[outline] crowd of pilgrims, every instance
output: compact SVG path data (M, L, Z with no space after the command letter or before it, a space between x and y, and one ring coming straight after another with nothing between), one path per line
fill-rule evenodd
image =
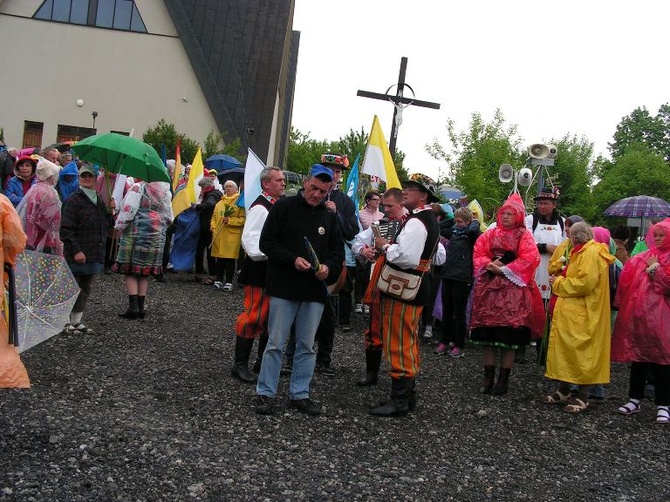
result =
M652 393L657 407L656 423L670 424L670 279L670 218L652 223L644 239L632 243L630 229L622 224L612 230L590 226L578 214L564 218L558 213L558 190L545 189L535 197L535 210L529 215L520 196L514 192L502 205L493 224L487 227L479 215L463 204L431 204L440 229L440 244L446 252L446 262L430 268L431 296L423 308L418 337L424 340L435 355L458 359L464 356L468 345L482 348L483 378L480 393L498 396L509 392L514 362L524 360L526 347L535 346L547 378L556 382L555 390L541 400L571 414L585 412L593 400L603 400L609 382L611 361L630 364L629 400L617 410L625 416L639 412L645 397ZM64 256L82 290L64 331L75 334L93 333L81 320L95 275L107 268L124 275L129 308L119 316L128 319L144 319L149 276L162 281L169 264L170 241L175 229L171 206L171 192L168 183L127 182L121 207L117 208L111 193L116 178L53 148L32 156L16 156L16 149L2 152L11 162L11 173L2 164L2 191L12 206L3 199L3 222L10 207L15 207L26 238L26 248ZM240 245L245 222L245 208L238 205L239 187L231 179L220 185L216 171L206 172L200 182L200 199L195 207L200 223L194 272L197 280L226 292L233 290L234 278L244 253ZM406 214L397 188L383 193L369 191L356 214L359 234L344 243L346 261L339 291L332 294L328 307L330 323L349 333L351 315L371 316L370 306L363 302L375 256L364 239L373 224L384 228L391 241ZM374 344L367 329L365 335L366 373L358 386L376 385L382 349ZM332 343L320 339L315 371L332 377ZM4 369L0 386L26 387L27 376ZM255 374L236 360L231 374L244 382L255 382ZM286 349L284 371L291 372L290 347ZM256 374L263 350L260 345Z

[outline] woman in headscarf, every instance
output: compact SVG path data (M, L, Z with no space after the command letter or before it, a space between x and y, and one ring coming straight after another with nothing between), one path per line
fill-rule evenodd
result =
M148 182L140 181L131 186L123 200L114 228L122 231L116 261L113 266L114 271L125 275L125 281L129 302L128 310L118 316L127 319L145 319L145 303L148 287L148 277L162 274L162 258L164 247L166 230L173 218L170 187L166 182Z
M507 393L509 379L517 349L528 346L532 338L540 338L544 323L544 308L541 296L534 278L536 269L540 262L540 255L532 235L525 227L525 207L519 195L515 192L505 202L497 214L497 225L480 236L475 243L473 257L475 283L473 293L470 325L471 333L471 343L484 347L484 379L480 393L498 395ZM501 349L501 366L498 378L494 385L495 368L498 348Z
M231 291L236 261L240 252L242 231L245 220L245 210L237 205L239 194L237 185L233 180L229 180L224 183L225 194L216 205L211 219L212 243L211 255L217 259L217 275L214 286L225 291Z
M63 252L63 246L59 234L61 218L61 208L62 204L58 194L54 187L58 181L60 167L44 158L40 158L37 164L36 172L37 182L25 196L17 207L17 211L22 219L27 237L26 248L42 252L62 256Z
M547 358L546 377L559 381L558 390L542 399L544 403L565 405L563 411L579 414L589 408L588 393L591 385L609 383L610 371L610 343L611 339L610 316L609 265L615 262L607 246L594 241L592 229L584 222L573 224L570 230L572 249L569 263L560 275L549 277L553 292L557 297L553 315ZM570 398L570 383L578 386L577 395Z
M3 191L16 208L23 198L37 181L35 174L36 170L37 162L33 157L27 156L22 156L16 161L15 170L15 175L7 180L7 184Z
M663 424L670 424L670 217L650 227L646 237L648 250L632 257L626 262L620 277L614 304L619 310L614 329L612 345L612 361L617 362L631 363L629 391L629 401L618 409L619 413L627 415L639 412L644 393L647 372L650 368L654 376L655 390L655 400L657 407L656 423Z

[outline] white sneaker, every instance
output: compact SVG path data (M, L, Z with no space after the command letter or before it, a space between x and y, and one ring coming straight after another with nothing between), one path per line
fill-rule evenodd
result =
M226 283L223 287L223 291L228 292L232 291L233 287L231 283Z
M424 339L430 339L433 337L432 326L427 326L425 329L423 336Z
M214 287L217 289L223 289L224 285L223 282L219 281L215 281L214 283Z
M363 308L362 304L358 303L356 305L355 303L354 313L360 314L363 313Z
M368 305L364 305L363 308L363 310L364 314L369 315L370 311L370 309Z

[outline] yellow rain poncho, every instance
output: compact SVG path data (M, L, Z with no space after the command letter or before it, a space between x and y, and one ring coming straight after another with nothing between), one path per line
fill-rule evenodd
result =
M603 244L590 240L582 246L574 249L564 276L558 277L553 285L553 293L558 297L554 311L548 347L546 377L560 381L582 385L608 383L610 378L610 348L611 344L610 313L609 265L614 262L614 258Z

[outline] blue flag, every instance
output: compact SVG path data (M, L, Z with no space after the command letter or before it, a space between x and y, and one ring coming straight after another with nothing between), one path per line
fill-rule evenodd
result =
M359 185L359 163L361 155L359 153L356 158L352 168L347 178L346 183L346 188L345 192L353 201L356 209L356 213L358 216L359 206L359 193L358 189Z
M166 148L165 144L161 144L161 157L163 164L163 165L167 167L167 157Z

